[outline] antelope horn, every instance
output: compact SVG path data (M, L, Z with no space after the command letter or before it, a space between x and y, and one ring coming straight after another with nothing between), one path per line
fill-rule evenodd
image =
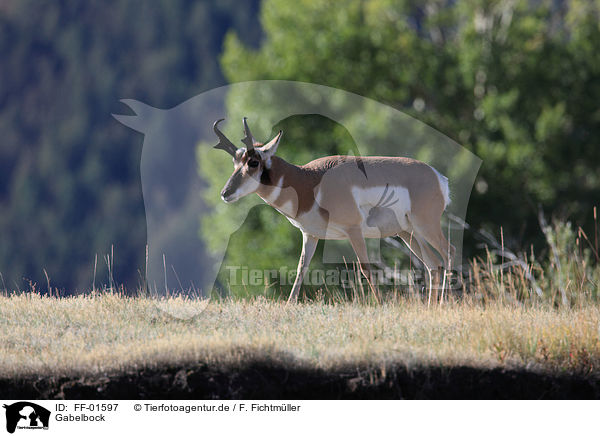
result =
M242 142L246 145L248 153L249 152L254 150L254 144L256 143L248 126L246 117L243 117L243 124L245 136L242 140Z
M219 143L213 147L215 148L223 150L227 152L231 155L235 157L237 149L225 135L218 129L218 124L225 119L220 119L215 121L213 125L213 129L215 133L219 139Z

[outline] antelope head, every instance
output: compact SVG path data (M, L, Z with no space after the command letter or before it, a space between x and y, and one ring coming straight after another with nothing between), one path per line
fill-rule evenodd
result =
M219 130L218 125L223 119L218 120L214 123L213 128L215 133L219 139L219 143L213 147L224 150L232 156L234 170L221 192L221 197L224 202L229 203L236 201L241 198L252 193L256 192L264 179L263 177L269 169L271 165L271 159L275 153L279 144L283 132L281 131L270 141L265 144L258 142L254 139L248 126L246 116L243 119L243 125L245 137L241 140L245 147L238 148Z

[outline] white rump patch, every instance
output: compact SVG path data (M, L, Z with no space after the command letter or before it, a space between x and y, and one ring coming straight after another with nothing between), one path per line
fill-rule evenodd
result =
M445 201L444 208L446 208L450 203L451 202L448 178L443 175L436 170L435 168L431 167L432 169L435 173L438 178L439 186Z

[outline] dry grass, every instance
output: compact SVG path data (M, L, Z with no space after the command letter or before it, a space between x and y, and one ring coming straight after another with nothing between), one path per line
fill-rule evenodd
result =
M445 300L430 305L420 292L394 291L380 294L359 286L351 296L327 289L306 303L291 305L261 297L244 300L225 299L211 302L174 296L160 300L143 296L127 297L111 290L66 298L43 296L35 292L0 295L0 377L62 375L71 377L81 374L100 375L117 371L201 362L225 369L258 360L266 360L288 367L319 368L327 370L360 366L384 371L391 366L467 366L489 368L499 367L557 374L565 372L600 377L600 259L596 225L593 241L579 228L576 232L567 222L549 226L541 219L549 248L547 259L537 260L534 255L516 254L486 235L487 256L482 260L474 260L463 275L463 288L445 294Z
M110 293L65 298L44 297L35 293L0 297L0 376L101 374L107 372L200 360L221 367L241 365L253 359L269 359L292 366L306 366L327 369L350 365L367 365L383 369L391 365L468 365L478 367L501 367L558 373L564 372L600 376L599 305L555 310L549 306L523 307L489 303L485 305L464 301L429 307L424 302L403 300L379 305L370 305L348 302L333 304L317 302L289 306L262 298L246 301L205 302L175 298L159 301L143 297L126 297Z

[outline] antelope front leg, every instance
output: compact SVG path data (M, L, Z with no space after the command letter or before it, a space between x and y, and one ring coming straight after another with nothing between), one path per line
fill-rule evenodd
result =
M288 303L297 301L301 285L317 246L318 239L313 236L303 232L303 243L302 250L297 269L297 275L292 290L288 299Z

